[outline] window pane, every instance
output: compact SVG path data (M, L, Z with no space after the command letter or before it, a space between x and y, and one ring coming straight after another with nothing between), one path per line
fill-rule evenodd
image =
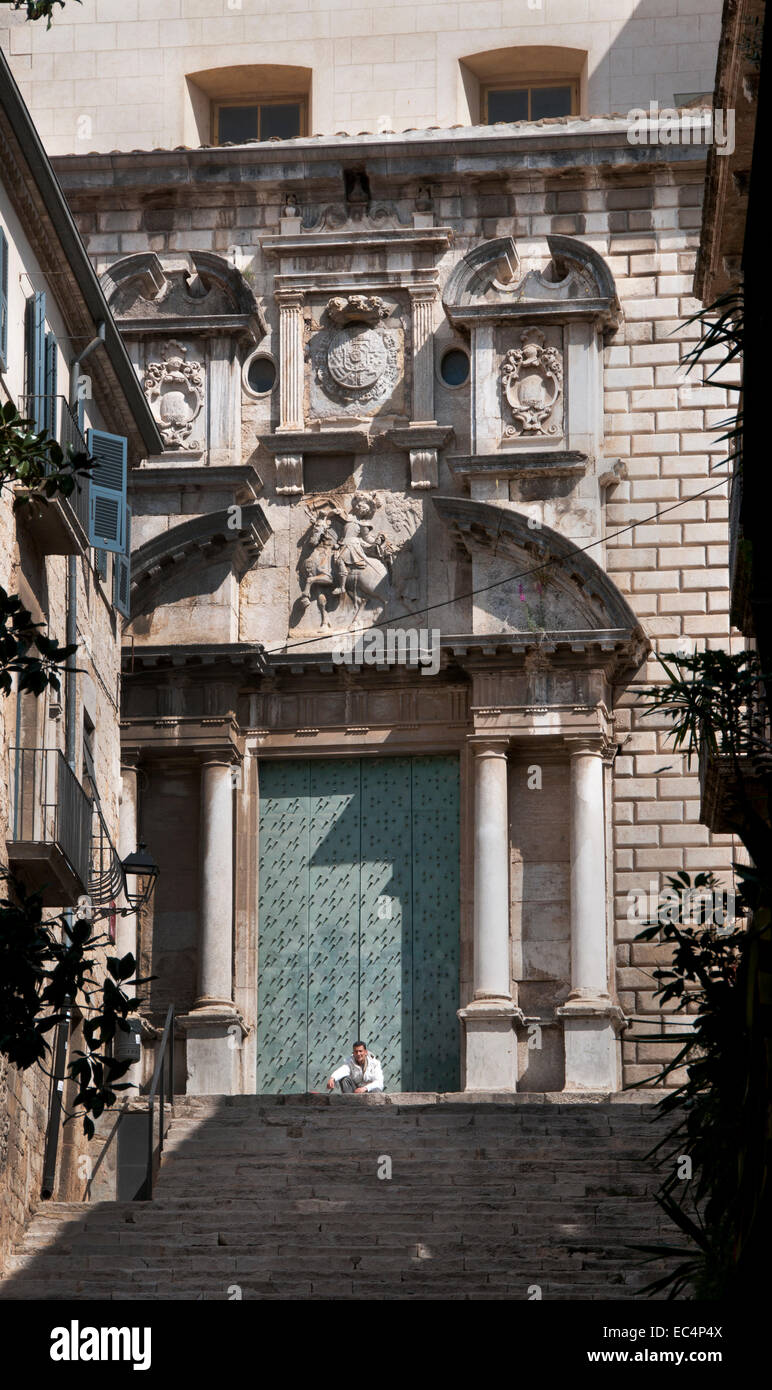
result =
M459 349L450 349L443 357L441 363L441 375L444 382L451 386L460 386L469 378L469 360L466 353Z
M512 89L510 90L492 90L488 92L487 104L488 108L488 124L493 124L497 122L512 122L528 119L528 94L527 89Z
M538 120L544 118L566 116L571 115L571 87L555 87L533 88L531 92L531 100L532 120Z
M219 108L219 121L218 140L220 144L228 142L239 143L258 138L258 109L256 105L251 106L227 106Z
M287 103L285 104L267 105L261 106L261 123L260 136L261 140L266 140L272 137L293 138L300 135L300 103Z
M257 357L251 362L247 373L249 385L254 392L261 394L270 391L274 386L276 378L276 368L272 360L266 357Z

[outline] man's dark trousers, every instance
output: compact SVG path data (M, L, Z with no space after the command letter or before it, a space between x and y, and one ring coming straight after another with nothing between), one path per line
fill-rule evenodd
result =
M356 1086L354 1081L349 1077L342 1077L338 1083L342 1092L347 1093L352 1093L356 1091Z

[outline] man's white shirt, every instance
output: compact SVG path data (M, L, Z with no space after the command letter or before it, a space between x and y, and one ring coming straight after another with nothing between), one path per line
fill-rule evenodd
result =
M383 1074L381 1064L378 1058L368 1052L364 1069L358 1065L352 1056L332 1073L332 1079L337 1082L348 1075L356 1087L364 1085L367 1091L383 1090Z

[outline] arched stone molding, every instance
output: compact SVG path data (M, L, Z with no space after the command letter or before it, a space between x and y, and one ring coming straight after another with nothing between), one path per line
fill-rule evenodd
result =
M240 271L219 255L209 251L164 253L144 253L133 255L113 263L100 279L111 311L125 329L141 327L148 331L160 328L163 332L185 331L194 319L200 332L221 329L243 333L257 344L266 334L265 319L252 291Z
M637 617L615 584L588 551L579 548L552 528L532 525L532 519L510 507L498 506L467 498L437 496L431 500L440 517L475 562L475 589L472 628L473 632L537 632L579 639L582 634L624 641L631 674L643 661L649 644ZM490 570L491 561L504 576L499 583Z
M172 636L183 621L194 641L200 626L202 640L233 641L233 632L218 629L218 615L228 622L228 614L238 613L237 587L244 574L256 562L273 531L259 503L210 513L170 528L143 544L132 554L131 619L133 636ZM165 616L156 610L167 609Z

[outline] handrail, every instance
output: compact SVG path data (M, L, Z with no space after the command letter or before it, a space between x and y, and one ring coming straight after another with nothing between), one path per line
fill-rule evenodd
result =
M168 1054L169 1062L169 1102L173 1108L174 1100L174 1005L170 1003L148 1097L148 1144L146 1178L144 1183L137 1195L137 1200L151 1200L157 1168L154 1140L154 1118L156 1094L160 1091L158 1161L159 1168L164 1146L164 1118L165 1104L164 1063Z

